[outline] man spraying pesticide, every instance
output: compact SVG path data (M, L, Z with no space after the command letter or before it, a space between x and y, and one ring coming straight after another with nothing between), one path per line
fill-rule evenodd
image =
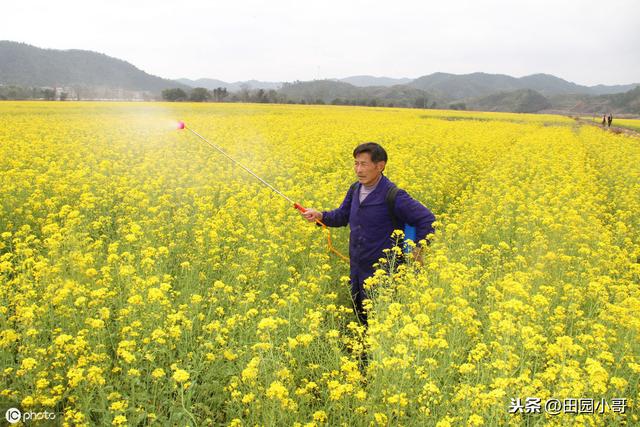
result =
M387 178L382 174L387 161L387 153L381 146L375 143L360 144L354 151L355 169L358 181L351 186L339 208L326 212L320 212L314 209L307 209L295 202L249 169L232 158L220 148L192 129L188 128L183 122L178 122L178 129L186 129L250 174L293 205L306 219L324 228L350 225L350 234L349 259L332 246L330 233L327 233L329 250L350 263L351 293L355 312L361 324L367 326L367 317L362 303L367 297L363 286L365 279L373 275L373 264L384 255L384 250L393 247L395 241L390 236L395 229L401 229L406 225L412 226L416 236L407 233L406 237L418 242L433 232L432 224L436 218L431 211L408 195L404 190L400 190Z
M300 212L307 220L321 222L330 227L350 226L350 243L349 248L351 292L356 314L362 324L367 325L367 316L362 304L367 297L364 287L364 281L374 273L373 265L383 256L384 250L392 247L396 241L390 237L395 229L401 229L406 225L414 226L416 236L406 236L418 242L434 231L432 225L435 220L434 214L422 204L412 198L382 174L388 159L386 151L379 144L370 142L357 146L352 154L355 160L354 167L358 180L349 189L342 203L337 209L321 212L314 209L308 209Z

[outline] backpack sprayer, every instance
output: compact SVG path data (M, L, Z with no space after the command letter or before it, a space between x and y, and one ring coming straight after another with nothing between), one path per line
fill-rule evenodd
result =
M219 152L235 164L243 169L277 194L285 199L292 204L294 208L303 213L304 213L308 210L296 202L274 187L252 171L231 157L218 146L211 142L194 130L186 126L184 122L179 121L177 127L180 131L185 129L189 131L206 143L212 148ZM328 249L345 261L349 263L349 258L344 255L334 248L332 244L330 232L326 224L317 219L315 221L326 231L327 235Z

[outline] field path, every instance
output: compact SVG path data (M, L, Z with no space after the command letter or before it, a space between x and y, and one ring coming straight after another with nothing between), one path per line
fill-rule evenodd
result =
M640 137L640 132L627 128L618 127L603 128L616 134L623 134L636 137ZM593 121L577 117L567 116L574 119L577 122L581 124L589 125L597 127L602 129L602 125Z

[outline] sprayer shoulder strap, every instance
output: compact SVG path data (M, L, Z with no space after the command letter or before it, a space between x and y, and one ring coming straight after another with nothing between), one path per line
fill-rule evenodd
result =
M385 199L391 219L392 219L394 230L398 228L399 222L394 212L395 208L395 202L396 198L399 188L395 184L391 184L391 185L387 192Z
M355 196L355 191L357 190L359 183L360 182L356 181L350 187L348 191L348 194L350 194L353 201L354 194Z

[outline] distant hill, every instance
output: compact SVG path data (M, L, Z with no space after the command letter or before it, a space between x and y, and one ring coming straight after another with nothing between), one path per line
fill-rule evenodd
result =
M497 75L481 73L476 73L464 75L458 75L443 73L435 73L430 75L417 78L408 84L409 86L437 94L439 97L453 101L486 96L496 92L509 91L518 89L513 77L502 75Z
M625 92L639 85L638 84L611 86L600 85L592 87L579 85L548 74L536 74L519 78L500 74L475 73L462 75L443 73L435 73L430 75L419 77L407 85L420 89L432 92L442 98L450 100L463 100L469 98L476 98L502 92L507 92L525 89L535 90L544 96L571 94L597 95L606 93L611 94Z
M435 106L436 99L427 92L404 85L361 87L357 87L351 84L339 81L329 80L316 80L308 82L285 83L279 92L294 102L319 103L382 106L413 107L426 108Z
M329 103L338 98L351 99L362 98L366 96L366 91L348 83L338 81L326 80L316 80L304 82L286 83L282 86L279 92L291 100L296 101L315 102L320 100L325 103Z
M640 86L623 93L593 96L585 95L561 96L551 97L552 109L579 113L598 114L613 113L636 114L640 115Z
M590 87L590 94L595 95L600 95L615 94L624 93L634 89L640 86L639 82L634 84L622 85L609 86L605 85L598 85Z
M640 87L637 87L629 91L621 94L603 95L595 99L605 98L608 102L612 112L627 112L635 114L640 114Z
M516 112L519 113L531 113L550 108L553 106L548 99L536 91L529 89L521 89L515 91L505 92L489 95L485 97L478 98L468 103L467 107L474 110L487 111Z
M43 49L25 44L9 41L0 41L0 99L158 99L164 89L181 89L189 93L194 87L203 87L211 91L222 86L231 93L220 95L227 102L290 102L430 108L463 108L494 111L536 112L543 111L636 113L640 115L639 84L582 86L545 73L517 78L503 74L475 73L459 75L441 72L423 76L416 79L383 77L364 75L352 76L341 79L318 80L288 83L251 80L231 83L209 78L171 80L148 74L128 62L91 51Z
M360 75L358 76L352 76L336 80L354 85L355 86L360 87L381 86L388 87L390 86L406 84L413 80L409 78L399 78L381 77L377 77L366 75Z
M384 101L401 101L402 104L406 104L411 101L413 105L424 108L437 105L438 101L433 95L425 91L405 85L394 85L389 87L381 86L368 87L364 88L368 96L380 99Z
M254 80L231 82L226 82L221 80L215 79L204 78L193 80L186 78L182 78L175 80L190 87L203 87L212 90L219 87L223 87L230 91L240 91L244 86L250 89L278 90L283 86L283 82L271 82ZM361 76L353 76L340 79L328 79L331 81L336 81L350 84L357 87L367 87L378 86L389 87L395 85L410 83L413 79L405 78L400 78L378 77L363 75Z
M203 87L207 89L212 90L221 87L226 88L230 91L240 89L233 87L233 84L229 83L216 79L203 78L195 80L184 78L175 79L176 81L185 85L193 88L198 87Z
M195 80L185 78L181 78L176 80L181 83L194 88L197 87L202 87L211 90L221 87L233 92L241 90L244 87L251 89L277 90L282 86L283 82L268 82L253 80L243 81L239 81L231 83L222 81L217 79L213 79L203 78Z
M0 84L35 87L79 86L88 87L102 87L135 91L147 91L158 95L163 89L175 87L187 89L188 87L177 82L151 75L122 60L91 51L77 50L63 50L43 49L26 44L7 41L0 41Z
M460 75L447 73L436 73L420 77L416 79L404 78L378 77L367 75L352 76L339 79L317 80L303 82L328 81L347 83L358 88L379 87L390 87L398 85L405 85L412 88L428 92L444 102L465 101L469 99L487 96L492 94L527 89L534 90L544 96L567 95L596 95L622 93L631 90L640 84L582 86L548 74L535 74L519 78L501 74L478 73ZM247 81L240 81L231 83L215 79L204 78L196 80L183 78L176 81L191 87L204 87L211 90L221 86L231 91L240 91L243 85L251 89L279 89L285 84L281 82L269 82L253 80Z
M623 93L633 89L640 85L640 83L623 85L605 85L587 86L579 85L551 75L545 74L536 74L519 78L519 84L524 88L535 90L546 96L561 94L582 94L595 95Z

